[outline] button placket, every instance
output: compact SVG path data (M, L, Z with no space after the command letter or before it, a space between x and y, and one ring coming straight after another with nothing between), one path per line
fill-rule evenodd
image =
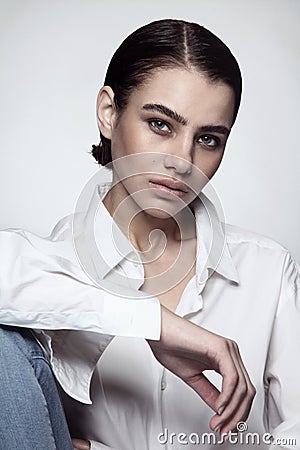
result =
M163 369L161 380L161 391L162 391L166 390L167 386L166 376L164 375L166 375L166 371L164 370Z

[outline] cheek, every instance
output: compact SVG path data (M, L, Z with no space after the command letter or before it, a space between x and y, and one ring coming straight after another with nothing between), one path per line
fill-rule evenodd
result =
M196 159L195 157L194 163L206 176L208 179L212 178L215 173L219 167L221 163L224 153L224 151L220 152L211 152L207 151L206 153L202 152L200 156L200 153Z
M130 140L128 141L123 137L121 133L114 133L114 134L111 140L111 145L112 159L115 160L122 157L127 155L130 154L130 150L132 147Z
M125 120L114 130L111 141L112 155L113 159L115 159L124 156L136 154L145 151L145 140L142 131L139 127L135 126L131 126L131 122Z

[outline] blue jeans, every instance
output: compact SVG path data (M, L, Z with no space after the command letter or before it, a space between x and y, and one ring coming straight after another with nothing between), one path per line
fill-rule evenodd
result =
M41 348L34 338L30 330L14 327L0 326L0 449L7 450L73 450L68 428L52 370Z

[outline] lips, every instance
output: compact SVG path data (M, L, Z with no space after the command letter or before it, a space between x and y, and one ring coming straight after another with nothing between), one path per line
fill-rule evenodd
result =
M153 180L149 180L150 187L158 190L164 191L167 193L181 197L188 193L188 190L185 184L179 181L170 179L151 179Z

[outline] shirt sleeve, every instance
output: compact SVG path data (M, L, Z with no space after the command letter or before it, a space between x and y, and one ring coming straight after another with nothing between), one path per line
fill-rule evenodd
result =
M90 450L122 450L120 449L116 449L114 448L103 444L92 440L89 441L91 445Z
M68 256L71 252L68 248L64 250L64 242L58 239L54 242L21 230L6 230L0 232L0 323L31 328L52 330L61 329L81 330L114 335L159 339L160 333L160 304L157 298L148 296L142 292L126 287L117 286L110 282L101 281L96 285L85 273L78 263Z
M282 278L281 289L277 312L274 322L265 374L265 382L267 397L265 414L264 416L266 427L272 436L272 444L270 448L293 449L300 445L300 385L299 381L300 367L299 351L300 339L300 274L299 265L288 255L285 261Z

